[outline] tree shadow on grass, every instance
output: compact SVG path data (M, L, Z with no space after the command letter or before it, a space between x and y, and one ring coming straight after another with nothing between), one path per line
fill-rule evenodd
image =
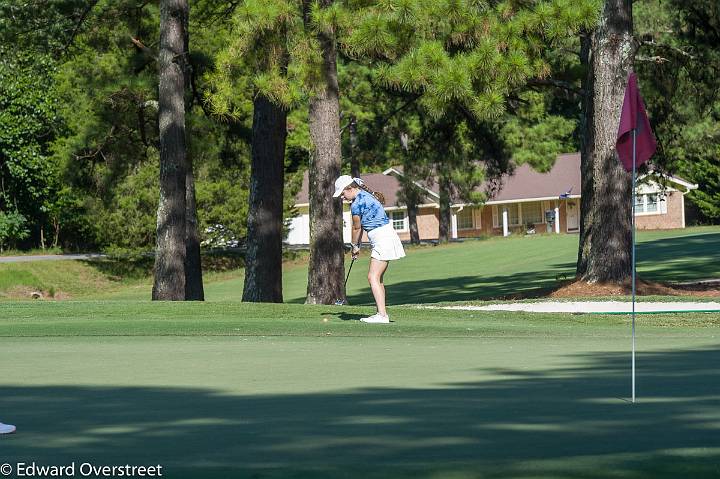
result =
M479 265L480 273L476 276L469 275L443 278L421 279L387 285L387 303L391 305L497 299L518 299L544 296L561 285L561 281L574 278L576 264L569 263L549 264L546 270L530 272L509 272L505 275L483 276ZM638 269L643 279L655 281L679 281L720 277L720 234L703 234L699 235L655 240L638 244ZM365 305L374 303L371 291L367 286L358 294L350 295L347 300L353 305Z
M499 276L459 276L440 279L422 279L392 284L386 284L386 301L388 305L413 304L478 300L483 299L519 299L543 296L559 286L557 268L565 269L570 268L571 264L555 265L551 271L541 272L522 272ZM362 305L375 304L370 287L362 289L361 293L348 296L349 303L353 305Z
M535 371L502 369L500 379L442 384L432 388L376 388L306 394L234 395L215 390L179 388L54 386L32 387L5 385L0 398L2 417L19 425L19 434L0 438L0 463L32 462L56 465L87 461L97 464L163 464L165 478L277 477L305 478L488 478L604 479L609 476L624 478L716 478L720 473L720 426L717 413L720 402L720 350L706 349L642 354L639 365L639 402L633 405L616 397L629 391L627 354L595 353L568 356L565 367ZM461 364L458 368L483 370L472 364Z
M647 279L655 281L679 281L714 278L720 277L720 233L714 233L662 239L639 243L637 249L638 271ZM643 274L643 269L648 272Z
M326 311L320 314L323 315L333 316L341 320L346 321L358 321L362 318L368 316L368 314L358 314L350 313L343 311Z

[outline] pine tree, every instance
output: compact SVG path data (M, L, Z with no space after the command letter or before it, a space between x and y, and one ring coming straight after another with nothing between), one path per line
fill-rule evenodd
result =
M309 187L310 217L310 252L306 304L331 304L337 300L345 301L344 280L344 252L342 232L342 203L333 197L334 179L340 175L341 165L341 144L339 118L340 111L337 72L336 23L332 18L339 10L333 0L323 0L313 4L307 0L303 2L306 11L305 24L308 31L312 31L314 24L318 26L312 38L320 45L321 59L317 89L311 94L309 104L309 124L312 147L310 158Z
M190 145L193 134L190 127L191 132L185 136L186 141L185 184L185 198L186 202L185 221L186 226L185 239L186 254L185 259L185 300L204 301L204 289L202 275L202 269L200 239L198 228L198 220L194 168ZM192 95L186 93L191 92L192 78L192 66L190 58L189 27L190 12L188 4L187 17L183 41L184 45L183 49L187 64L184 68L186 92L185 108L186 112L186 118L191 118L191 111L193 103Z
M653 168L684 178L698 185L698 189L689 192L684 198L700 211L697 220L703 223L717 223L720 219L720 148L720 7L714 0L701 0L690 2L675 0L669 1L646 0L633 4L634 31L639 43L636 68L650 118L659 143L659 149L652 159Z
M333 180L340 174L340 143L339 106L336 59L336 31L344 12L340 4L329 1L318 2L282 0L246 0L239 5L233 17L235 41L218 56L218 73L214 79L214 92L211 97L216 113L233 115L234 102L247 97L239 89L251 87L255 113L253 125L253 174L248 225L248 243L244 300L281 301L282 197L286 111L307 105L310 136L310 214L311 246L307 302L329 304L339 298L344 299L343 283L342 204L332 197Z
M581 171L582 193L580 228L580 240L577 267L577 274L580 279L590 282L622 282L629 278L632 271L631 254L631 197L632 179L619 162L615 148L617 131L628 75L633 65L635 51L632 26L632 2L628 0L606 0L597 26L584 37L583 60L587 67L587 79L583 88L585 92L583 136L581 154Z
M519 97L531 80L547 80L550 74L549 52L579 30L593 25L597 17L597 0L586 0L572 3L558 0L527 3L519 1L491 2L465 0L386 0L366 7L355 21L344 41L344 50L356 58L373 59L377 67L376 81L388 89L418 95L420 108L435 122L425 136L430 150L444 153L434 162L440 188L440 241L446 241L449 235L450 205L456 190L470 194L484 174L471 161L484 161L487 176L499 176L508 166L507 148L502 144L498 126L506 120L508 102ZM458 135L466 137L473 147L460 147L456 142ZM453 154L445 154L449 147Z
M232 43L217 56L217 73L212 76L213 93L209 98L216 114L232 117L238 115L238 104L244 101L252 101L253 108L250 194L248 212L243 301L258 302L282 302L282 256L285 144L287 133L287 114L300 98L299 80L292 75L298 59L291 56L292 49L301 49L303 40L296 39L301 33L300 10L295 2L276 0L268 2L249 0L239 5L232 18Z
M509 1L496 3L471 0L386 0L364 9L344 41L345 50L351 55L360 58L374 57L378 63L377 80L388 88L421 94L420 103L431 116L439 118L456 108L480 121L496 120L506 112L506 99L517 93L532 78L546 78L551 74L547 58L548 50L581 28L593 25L597 16L595 0L588 0L572 3L558 0L534 2Z
M405 204L407 208L408 218L408 224L411 244L417 245L420 244L420 239L417 218L419 207L426 194L418 184L420 180L428 177L429 175L423 172L424 163L411 156L410 153L412 147L409 136L404 130L400 135L400 139L403 151L403 172L399 179L401 187L398 196L399 202Z
M186 156L185 133L185 72L187 61L185 37L188 23L188 7L187 0L162 0L161 7L159 73L159 115L161 168L160 173L160 199L157 215L157 244L155 264L155 276L152 296L153 300L185 300L186 220Z

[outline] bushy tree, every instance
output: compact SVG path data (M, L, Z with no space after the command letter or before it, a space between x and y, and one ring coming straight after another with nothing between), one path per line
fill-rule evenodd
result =
M302 106L307 113L310 192L310 260L307 301L311 303L331 303L345 295L342 289L343 263L341 204L332 200L332 182L340 173L340 144L339 103L336 60L336 36L343 10L341 4L326 0L319 2L278 0L264 1L246 0L238 4L233 16L232 42L217 56L218 72L214 77L212 100L216 113L233 115L240 109L236 105L253 101L253 168L248 228L248 261L243 298L252 301L281 301L281 258L283 174L287 111Z
M538 171L545 172L551 169L558 154L575 151L577 146L574 136L577 125L577 119L550 113L546 102L546 95L538 92L526 92L519 95L519 101L514 115L510 116L502 128L502 135L508 148L512 153L512 158L516 164L528 164Z
M673 1L645 0L634 5L634 16L639 52L637 65L649 114L659 142L659 149L652 161L653 167L672 174L676 174L698 185L698 189L687 194L688 200L696 205L701 214L700 222L716 222L720 220L720 163L717 159L720 146L720 45L720 7L713 1L684 2Z
M13 247L20 241L28 237L30 233L27 227L27 220L22 214L16 211L12 211L8 212L0 211L0 252L4 251L4 249L8 247Z
M513 124L502 134L500 126L530 83L548 80L551 73L551 52L576 32L593 24L597 16L597 3L592 1L570 3L562 1L534 2L495 2L448 0L435 1L415 0L389 0L368 5L348 29L350 33L344 41L345 52L359 59L372 59L376 66L376 81L388 89L415 95L422 112L430 117L421 136L426 143L427 155L415 155L426 159L431 155L432 170L438 177L441 193L441 216L439 238L448 239L451 197L470 197L485 176L497 176L507 170L509 151L503 140L507 137L520 152L532 148L521 144L517 133L513 139ZM537 162L540 155L544 160L551 155L535 153L533 158L520 158ZM484 162L485 172L477 163Z
M55 71L55 63L48 55L11 52L0 45L0 212L18 212L26 220L28 230L36 239L36 244L40 244L43 232L49 222L48 209L52 207L59 174L58 164L52 160L51 147L53 141L63 130L63 123L58 119L56 91L46 87Z

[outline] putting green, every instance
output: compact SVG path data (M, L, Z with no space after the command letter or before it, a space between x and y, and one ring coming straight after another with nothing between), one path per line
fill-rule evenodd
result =
M362 325L341 308L331 316L328 307L171 304L138 306L96 303L44 303L42 307L18 304L0 314L0 419L18 425L18 434L0 438L0 463L32 462L49 465L89 462L96 464L163 465L164 477L449 478L711 478L720 474L720 337L716 319L705 316L648 318L638 321L638 403L629 404L629 339L626 319L614 317L533 316L509 313L432 312L395 308L396 324ZM49 337L22 337L45 329Z

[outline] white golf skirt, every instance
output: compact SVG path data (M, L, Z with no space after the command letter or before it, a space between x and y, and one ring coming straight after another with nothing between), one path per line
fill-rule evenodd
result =
M405 256L404 248L396 232L392 226L392 222L367 232L372 248L371 257L378 260L387 261L397 260Z

